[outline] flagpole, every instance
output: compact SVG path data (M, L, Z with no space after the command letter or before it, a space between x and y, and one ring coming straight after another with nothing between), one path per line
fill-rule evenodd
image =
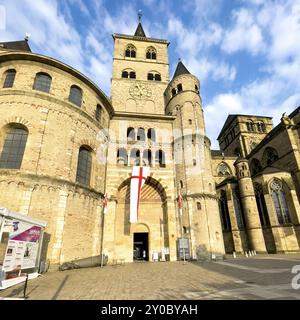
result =
M103 203L101 211L102 222L101 239L101 259L100 266L102 269L103 265L103 261L104 257L103 251L104 237L104 229L105 215L104 210L105 212L105 194L104 196Z

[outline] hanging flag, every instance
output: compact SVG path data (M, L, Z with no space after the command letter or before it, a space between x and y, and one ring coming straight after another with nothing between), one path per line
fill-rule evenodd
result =
M107 203L108 205L108 202L107 193L105 193L103 201L103 213L106 214L108 210Z
M134 166L132 172L130 188L130 223L136 223L138 219L138 212L139 208L140 198L141 189L144 184L146 179L148 176L150 172L150 167L144 167Z
M179 209L180 215L182 215L183 201L183 199L180 193L179 194L177 200L177 204Z

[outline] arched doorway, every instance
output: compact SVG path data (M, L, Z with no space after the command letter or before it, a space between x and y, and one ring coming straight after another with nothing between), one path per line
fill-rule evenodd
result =
M148 177L141 191L139 211L138 214L138 222L134 224L130 224L129 220L130 212L130 178L126 179L120 186L118 190L115 227L115 239L114 254L116 259L125 259L126 262L137 260L151 261L154 255L160 257L162 252L166 252L169 245L169 237L167 213L167 204L166 193L162 185L152 177Z

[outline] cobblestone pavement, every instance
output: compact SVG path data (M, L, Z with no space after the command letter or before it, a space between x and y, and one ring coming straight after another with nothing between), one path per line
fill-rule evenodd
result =
M300 255L268 255L258 256L248 258L240 257L235 259L228 257L225 261L213 262L162 262L150 263L144 262L115 266L107 266L103 268L93 268L72 270L61 272L49 272L35 279L28 282L27 296L31 299L54 300L59 299L120 300L173 299L177 300L188 299L300 299L300 290L292 289L292 278L296 275L291 273L292 267L300 264ZM23 291L23 283L0 292L0 299L7 298L21 298Z

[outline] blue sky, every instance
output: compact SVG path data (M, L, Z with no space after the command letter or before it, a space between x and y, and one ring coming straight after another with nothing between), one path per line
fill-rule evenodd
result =
M300 105L300 0L179 0L136 0L130 1L100 0L0 0L0 12L6 11L5 28L0 24L0 41L9 41L23 39L26 32L31 34L30 43L32 51L56 58L78 69L89 77L109 96L112 64L113 41L111 35L115 33L133 34L137 26L137 12L140 8L143 12L142 22L147 36L168 39L171 43L169 49L170 69L171 77L180 57L188 69L200 79L203 104L208 135L214 148L218 146L216 138L228 114L240 113L273 116L275 126L283 112L290 112Z

